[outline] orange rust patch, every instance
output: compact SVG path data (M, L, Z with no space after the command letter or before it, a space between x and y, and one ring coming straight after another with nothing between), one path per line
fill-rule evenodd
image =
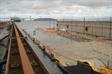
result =
M47 33L52 35L56 35L57 33L58 32L54 29L52 28L48 28L46 29L42 29L43 31Z

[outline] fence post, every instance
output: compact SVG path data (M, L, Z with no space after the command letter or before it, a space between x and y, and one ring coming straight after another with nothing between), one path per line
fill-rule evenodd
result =
M105 27L104 27L102 22L101 21L102 25L101 23L102 26L102 37L106 36L104 34L103 36L103 32L105 31L103 31Z
M84 18L84 22L83 20L84 24L84 36L86 34L85 31L85 16Z
M93 22L91 26L92 26L92 34L94 37L93 30Z
M110 18L110 41L111 39L111 16Z

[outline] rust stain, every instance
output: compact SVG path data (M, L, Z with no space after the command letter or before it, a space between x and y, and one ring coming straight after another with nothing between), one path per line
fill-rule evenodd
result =
M29 60L24 47L19 35L19 34L15 26L14 27L16 34L17 41L20 54L20 55L22 62L24 73L25 74L35 74Z

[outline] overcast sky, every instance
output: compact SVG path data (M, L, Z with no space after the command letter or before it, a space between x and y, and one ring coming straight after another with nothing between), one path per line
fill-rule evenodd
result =
M0 16L20 16L24 17L29 16L37 17L35 16L44 17L88 17L92 16L99 17L108 17L112 16L112 0L0 0Z

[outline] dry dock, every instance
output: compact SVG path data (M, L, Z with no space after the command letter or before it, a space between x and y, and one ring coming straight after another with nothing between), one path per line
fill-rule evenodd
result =
M0 57L4 56L3 57L0 61L0 73L7 74L84 74L82 73L87 74L110 74L109 72L111 71L112 63L112 59L111 61L112 56L110 55L112 55L111 50L112 52L112 42L108 40L104 40L95 38L93 39L89 37L82 36L77 33L72 35L72 34L69 32L64 31L60 31L55 28L48 28L49 25L42 25L40 25L39 21L37 26L36 24L37 22L30 22L25 21L27 22L19 22L17 23L13 22L9 22L10 26L8 34L3 31L1 33L1 41L0 43L5 42L6 46L4 44L0 44L5 47L3 49L0 45L0 47L1 48L3 53L0 53ZM46 24L46 22L44 22L44 24ZM2 50L7 49L4 51ZM72 36L72 40L71 37L71 35ZM42 24L43 24L43 22L41 23Z
M43 44L50 48L51 48L50 52L54 52L53 53L58 60L65 66L67 66L76 65L78 60L91 59L97 59L101 61L104 65L109 67L111 70L112 66L112 58L111 60L112 56L110 55L112 55L111 50L112 52L112 42L110 41L101 40L97 39L95 41L95 39L88 41L82 41L72 40L68 38L61 36L55 33L51 33L46 30L45 28L39 29L38 28L38 24L39 26L38 22L37 25L33 26L32 24L28 24L28 27L27 24L22 25L21 23L17 23L18 26L22 29L26 31L31 37L36 39L37 40L38 40ZM35 30L36 34L33 33Z

